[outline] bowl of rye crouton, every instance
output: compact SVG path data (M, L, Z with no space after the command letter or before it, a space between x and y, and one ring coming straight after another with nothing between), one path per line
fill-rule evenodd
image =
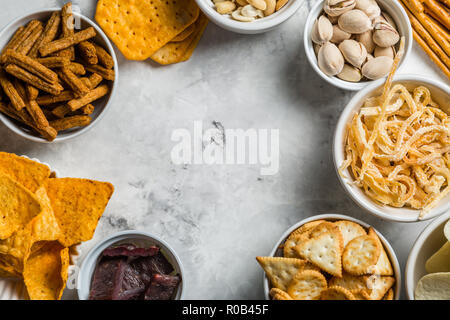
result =
M31 141L44 143L65 141L85 133L102 119L112 100L115 92L118 78L117 58L110 42L101 29L87 17L72 11L71 2L61 8L44 9L18 18L6 26L0 33L0 120L4 125L17 134Z
M322 214L305 219L292 226L282 236L268 256L260 256L255 258L264 271L263 283L265 298L276 300L400 300L401 276L400 267L394 251L386 239L376 230L366 223L348 216L337 214Z

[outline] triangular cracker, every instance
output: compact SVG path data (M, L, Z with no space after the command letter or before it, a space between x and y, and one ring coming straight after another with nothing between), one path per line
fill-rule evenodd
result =
M370 292L370 300L381 300L388 291L394 284L395 283L395 279L394 277L386 276L365 276L366 280L369 286Z
M343 277L332 277L329 281L329 286L338 286L346 289L350 291L357 290L366 290L368 289L366 281L367 280L363 277L359 276L355 276L344 272L342 276Z
M316 220L314 221L313 221L306 223L292 232L289 236L288 239L289 239L303 233L311 230L320 224L326 221L324 220Z
M394 292L392 288L390 289L389 289L387 293L384 296L382 300L394 300Z
M297 273L302 270L306 263L304 260L292 258L272 257L256 257L258 262L264 270L272 285L273 286L284 291L286 291L289 284Z
M378 243L380 247L380 255L377 262L375 266L369 268L367 273L380 275L385 276L393 276L394 272L389 258L378 236L372 227L371 229L370 227L368 234L369 236L374 238Z
M343 237L343 242L344 247L352 240L357 237L367 234L365 230L358 224L351 221L343 220L335 222L335 223L338 227Z

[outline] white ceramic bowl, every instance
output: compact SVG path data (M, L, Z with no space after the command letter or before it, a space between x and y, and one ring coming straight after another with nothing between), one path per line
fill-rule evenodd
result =
M309 222L319 220L335 221L340 220L346 220L354 222L359 224L367 229L371 226L360 220L353 218L349 216L338 214L321 214L304 219L294 225L287 230L280 238L268 256L278 256L277 253L278 249L280 246L292 232L301 226ZM397 257L393 249L387 240L378 231L374 229L379 237L391 262L393 268L396 281L394 289L394 300L400 300L401 280L401 271ZM268 279L264 273L263 278L263 284L265 299L270 301L270 284Z
M290 0L282 9L267 17L256 20L252 22L242 22L234 20L228 15L219 14L216 10L212 0L196 0L197 4L206 16L215 24L227 30L243 34L254 34L263 33L271 30L288 20L306 1L304 0Z
M447 241L444 235L444 231L443 231L445 224L450 218L450 212L447 213L432 221L422 232L415 242L410 252L407 262L405 272L405 283L407 296L409 300L414 300L415 295L414 294L417 283L421 278L427 274L425 267L426 261L444 245Z
M178 300L183 300L183 289L186 284L185 274L179 257L178 256L168 243L156 236L146 232L132 230L117 233L103 240L94 247L83 260L78 277L77 284L78 296L80 300L88 300L92 278L100 256L105 249L115 244L126 243L130 243L143 246L157 246L172 265L178 274L181 276L182 280L178 288L175 299Z
M323 9L323 5L324 1L317 1L309 13L304 30L304 46L308 60L312 67L319 75L322 79L335 86L345 90L358 91L374 81L363 81L355 83L342 80L335 76L331 77L322 72L318 66L317 62L317 58L314 52L314 48L311 39L311 31L315 21L320 15ZM400 71L411 50L413 41L411 24L406 13L401 5L398 1L386 0L376 0L382 10L388 13L392 17L396 24L400 35L405 37L405 52L399 66Z
M362 208L374 215L386 220L401 222L417 222L420 211L407 208L396 208L389 206L383 206L375 202L364 193L362 189L350 183L353 179L350 174L350 170L346 170L343 177L337 172L339 180L346 191L355 202ZM334 163L337 171L345 159L345 141L348 124L361 107L365 99L381 93L385 80L379 79L366 87L355 95L345 108L340 117L335 132L333 149ZM420 85L424 85L430 89L433 98L441 107L446 108L446 112L450 115L450 87L447 85L438 81L415 75L400 75L395 77L394 83L402 83L409 89ZM450 209L450 194L439 202L437 206L430 211L422 220L426 220L434 218Z
M81 23L81 28L93 27L96 31L97 35L94 41L105 48L114 60L115 68L115 81L110 84L111 91L107 96L93 103L95 110L92 115L92 121L90 125L82 128L76 128L59 133L57 137L53 142L62 142L78 136L86 132L99 123L109 108L115 94L117 88L119 77L119 73L117 59L113 48L109 40L102 30L90 19L78 13L74 12L75 19L79 18ZM50 8L32 12L14 20L5 27L0 33L0 51L8 43L12 36L19 27L26 24L33 19L43 20L49 18L54 11L60 11L60 8ZM10 130L23 137L34 142L49 143L47 140L40 137L31 130L1 113L0 114L0 119Z

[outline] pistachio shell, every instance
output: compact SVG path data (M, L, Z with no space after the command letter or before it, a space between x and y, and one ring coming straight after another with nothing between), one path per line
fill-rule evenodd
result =
M345 40L350 39L350 38L352 35L351 34L344 31L337 25L333 25L332 27L333 29L333 33L332 37L330 41L333 43L338 44Z
M393 18L387 13L383 11L381 13L381 17L395 29L397 30L398 29L396 24Z
M351 10L355 7L356 1L354 0L326 0L324 3L324 10L328 15L333 16L339 16L344 13Z
M373 38L374 43L379 46L382 47L390 47L395 45L400 39L399 33L388 23L383 21L380 21L374 25Z
M358 42L354 40L344 40L340 45L339 43L339 48L346 61L355 67L360 68L365 61L367 56L367 52L365 46Z
M362 79L362 75L360 70L359 69L348 64L345 64L342 70L337 76L339 78L346 81L353 82L358 82Z
M318 56L319 51L321 47L321 45L314 43L313 42L313 47L316 57Z
M321 70L327 75L332 76L339 74L341 72L344 65L344 58L341 53L337 46L327 41L319 50L318 59L318 65Z
M355 9L342 14L339 18L338 23L340 28L344 31L354 34L360 34L365 32L371 29L372 24L370 20L366 14L362 10Z
M319 19L315 21L312 31L311 35L311 39L314 43L318 44L322 44L329 41L332 38L333 34L333 27L330 21L323 15L319 17Z
M393 59L395 56L395 48L393 47L388 47L384 48L380 47L376 47L374 51L374 55L375 57L384 56L389 57Z
M387 75L390 71L392 67L393 61L393 59L388 57L382 56L371 59L362 66L362 75L367 78L373 80L375 80L383 77Z
M368 53L372 53L374 50L376 46L374 42L373 41L373 34L372 30L369 30L365 32L357 35L356 38L356 40L364 45Z
M356 3L355 8L360 10L364 12L370 18L368 19L373 19L381 15L381 10L376 1L374 0L356 0Z

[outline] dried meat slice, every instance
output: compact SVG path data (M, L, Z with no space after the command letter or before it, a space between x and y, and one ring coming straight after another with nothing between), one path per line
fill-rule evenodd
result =
M114 290L122 275L126 263L124 259L118 258L113 259L105 259L100 261L95 270L91 286L89 300L113 300L114 294Z
M139 248L132 244L124 244L122 245L108 248L103 251L102 255L108 257L133 257L131 258L140 257L148 257L156 255L159 251L158 247L153 246L146 248Z
M146 291L144 299L147 300L171 300L174 296L175 293L181 280L180 276L176 275L177 276L171 276L158 274L154 274L152 278L150 285Z

